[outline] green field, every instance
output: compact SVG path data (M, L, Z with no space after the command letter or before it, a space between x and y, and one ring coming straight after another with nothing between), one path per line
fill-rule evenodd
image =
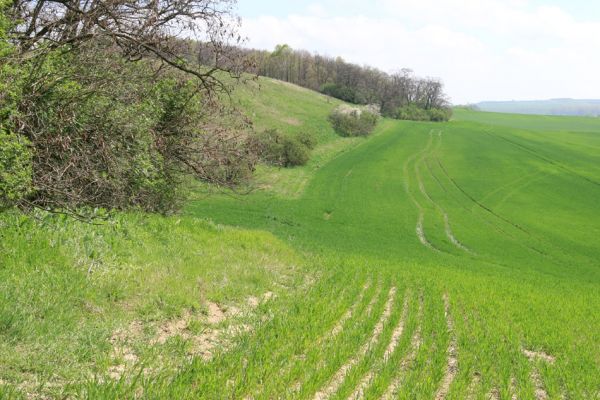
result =
M365 139L338 139L327 125L326 115L336 102L311 92L266 80L262 93L241 93L238 101L261 127L275 126L292 134L306 128L317 133L320 143L308 166L283 170L263 166L258 172L260 187L248 194L216 193L200 188L181 216L164 218L121 214L111 226L86 226L60 217L44 216L41 221L15 214L3 216L0 266L0 397L24 397L157 398L256 399L600 399L600 123L599 119L521 116L457 111L454 121L436 124L383 120L372 137Z

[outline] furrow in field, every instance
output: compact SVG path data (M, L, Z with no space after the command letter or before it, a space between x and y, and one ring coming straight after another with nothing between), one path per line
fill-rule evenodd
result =
M538 369L534 366L530 374L530 378L535 390L534 394L536 400L545 400L549 398L548 394L544 386L544 384ZM529 349L523 349L522 352L532 363L538 361L542 361L552 365L555 361L555 357L552 356L544 352L528 350Z
M339 369L326 386L317 392L314 397L315 400L323 400L328 399L335 394L343 383L350 370L363 359L372 347L377 343L382 332L385 324L388 320L391 314L396 292L396 288L392 287L388 294L388 298L381 316L380 317L372 332L371 336L365 344L359 349L358 353Z
M366 291L370 286L370 280L363 285L363 286L358 296L354 302L342 317L339 319L328 337L333 338L343 331L345 323L350 319L363 299Z
M435 400L442 400L446 398L449 392L450 387L456 376L458 371L458 363L457 352L458 354L457 340L455 334L453 321L450 312L450 307L448 295L444 295L444 310L448 331L450 334L450 342L447 351L447 361L446 370L440 386L435 396Z
M478 373L474 373L470 383L467 389L467 395L466 399L469 400L475 400L481 383L481 375Z
M394 352L404 331L404 327L408 311L408 292L406 293L401 316L397 324L394 328L390 339L382 360L363 377L359 383L356 389L349 397L350 400L358 400L364 398L364 394L368 388L376 374L376 369L383 367L389 360L389 359Z
M398 374L390 384L383 395L381 400L392 400L398 393L405 377L405 373L415 361L422 342L422 330L423 308L423 298L421 295L419 303L418 316L418 325L411 339L410 352L401 360Z
M327 342L332 340L340 334L346 329L346 324L354 314L359 305L364 299L367 290L371 287L372 281L368 280L363 286L360 293L355 301L346 312L338 321L331 331L317 339L315 343L316 347L322 347ZM369 315L373 307L377 301L381 292L381 282L379 282L365 310L365 314ZM294 383L295 392L300 391L303 385L303 381L299 380Z

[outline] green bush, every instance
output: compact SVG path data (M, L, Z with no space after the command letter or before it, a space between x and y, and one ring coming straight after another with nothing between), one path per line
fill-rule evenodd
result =
M302 140L302 138L294 138L284 135L275 129L269 129L257 134L256 138L258 145L262 160L271 165L288 167L305 165L309 159L309 148Z
M30 192L32 188L32 160L29 142L24 138L17 135L4 133L0 129L0 210L11 206L15 204Z
M372 112L355 108L343 107L335 108L329 116L329 119L334 129L339 135L347 137L362 136L366 136L370 134L376 126L378 119L378 115Z
M452 116L452 110L449 108L433 108L429 110L428 111L430 118L430 120L436 122L444 122L449 120Z
M451 118L452 112L450 108L434 108L427 110L420 107L414 104L401 107L397 110L396 118L401 120L424 121L429 121L440 122L447 121Z
M314 149L317 144L317 139L312 133L305 131L302 132L296 135L297 140L301 143L305 145L308 149Z
M286 138L284 141L284 150L285 166L288 167L305 165L309 159L309 150L304 144L297 140L293 138Z

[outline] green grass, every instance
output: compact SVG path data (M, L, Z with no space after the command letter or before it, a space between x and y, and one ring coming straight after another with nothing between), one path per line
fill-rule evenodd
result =
M259 171L262 188L247 195L216 194L191 202L180 217L119 215L114 226L94 227L52 216L39 221L15 214L3 215L0 261L0 380L0 395L18 397L28 392L95 398L183 398L232 399L313 398L317 392L329 390L332 399L348 398L367 377L364 398L381 398L395 381L402 382L394 399L434 399L437 393L448 399L484 399L493 391L503 398L535 399L542 389L550 398L595 399L600 392L600 249L599 166L600 126L597 120L499 116L495 114L458 112L454 121L442 124L382 121L372 138L346 141L335 137L326 124L327 100L310 92L267 80L260 95L240 95L242 105L263 127L278 126L293 134L303 127L318 131L320 144L308 166L286 170L266 169ZM219 341L211 361L188 355L196 340L213 331L225 332L244 328ZM138 360L132 365L113 357L115 332L129 331L133 321L142 325L141 332L127 337L126 345ZM205 316L209 302L247 310L212 326ZM152 341L168 323L186 318L186 326L158 345ZM269 291L277 296L253 309L243 305ZM552 355L554 362L528 358L523 349ZM119 363L128 366L121 379L110 378L110 368ZM383 357L396 334L395 352ZM449 374L447 364L457 361L457 369ZM293 125L283 121L282 117L295 119Z

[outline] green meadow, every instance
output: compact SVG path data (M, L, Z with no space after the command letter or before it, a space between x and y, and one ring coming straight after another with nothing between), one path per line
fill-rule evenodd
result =
M57 215L8 213L0 218L0 398L289 399L600 399L600 119L508 115L457 110L448 124L383 120L369 138L338 138L330 127L326 116L339 102L291 85L263 79L245 86L233 99L261 129L275 127L291 135L307 130L317 135L319 144L307 166L288 169L260 166L256 186L241 194L199 185L181 215L166 217L119 213L97 227Z

